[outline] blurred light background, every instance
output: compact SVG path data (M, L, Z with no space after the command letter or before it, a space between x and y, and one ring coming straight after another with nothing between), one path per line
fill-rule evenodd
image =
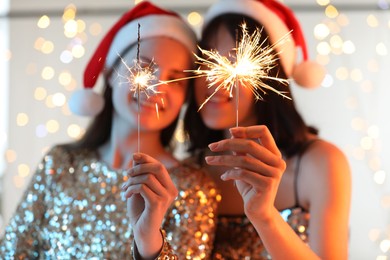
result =
M390 66L390 22L389 1L382 0L284 0L295 11L301 22L307 38L311 57L326 66L328 73L320 89L306 90L293 86L294 98L308 123L320 129L320 136L339 146L347 154L353 173L353 192L350 228L350 259L372 259L381 260L390 259L390 184L389 180L390 166L390 118L385 114L390 113L390 88L389 84ZM137 2L122 0L103 1L99 0L86 0L75 3L65 0L48 1L0 0L0 154L0 196L1 200L0 231L4 229L37 165L48 148L55 144L76 140L84 131L89 119L77 117L69 112L67 101L72 91L82 87L81 79L84 67L102 36L121 14ZM203 11L214 1L198 0L161 0L153 2L180 12L197 31L201 27ZM178 140L182 142L182 137L178 134Z

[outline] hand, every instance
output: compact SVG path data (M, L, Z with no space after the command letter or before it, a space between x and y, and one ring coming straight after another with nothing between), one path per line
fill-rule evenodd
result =
M266 126L259 125L257 126L231 128L232 139L227 139L216 142L209 145L211 151L215 152L232 151L233 155L210 156L206 157L206 162L211 165L227 166L232 167L221 176L221 180L235 180L236 186L243 199L245 213L250 220L271 218L273 213L275 199L280 181L283 173L285 171L286 165L278 148L271 134Z
M145 154L139 153L133 154L134 167L129 170L128 174L129 178L122 187L123 194L127 199L128 216L134 232L134 238L141 256L145 252L153 251L145 247L151 245L151 241L161 241L158 249L161 248L162 242L161 234L159 230L161 226L164 216L169 207L176 197L178 192L169 175L165 167L157 160Z

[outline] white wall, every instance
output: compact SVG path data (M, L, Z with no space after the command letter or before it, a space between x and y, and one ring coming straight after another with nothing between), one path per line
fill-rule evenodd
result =
M364 3L363 7L374 7L364 11L344 11L335 19L327 18L324 14L324 8L317 7L314 0L289 1L284 1L295 5L309 42L311 57L316 58L316 46L321 42L332 42L332 37L336 35L344 41L350 41L355 47L353 54L337 53L337 48L326 56L326 66L334 84L314 90L304 90L297 87L293 88L295 101L307 121L320 129L321 136L337 144L348 156L353 173L353 196L351 213L350 259L386 259L390 256L386 242L390 239L389 230L390 185L388 180L390 151L389 144L390 122L387 118L390 107L388 100L390 88L388 84L390 40L388 11L374 11L376 1L368 2L347 0L331 1L343 5ZM11 60L3 59L1 64L9 68L9 74L6 69L1 71L9 76L9 84L2 82L0 98L5 100L0 105L5 106L0 122L7 126L6 137L3 143L7 145L6 158L7 163L3 179L2 210L4 221L7 222L44 151L53 144L72 140L67 131L69 126L75 124L83 128L88 120L70 115L66 105L51 108L46 104L55 93L63 93L67 99L72 89L81 87L81 79L83 68L102 35L92 35L90 30L93 25L100 24L103 33L129 5L129 1L107 1L82 1L77 4L79 12L75 17L84 21L86 26L85 32L73 38L64 37L61 15L70 1L37 1L19 0L11 2L11 19L2 18L0 22L1 34L9 35ZM191 11L203 11L210 1L185 1L161 0L162 5L174 7L185 15ZM60 57L61 53L77 43L80 38L86 54L80 58L74 58L70 64L61 62ZM334 28L334 32L321 41L313 38L313 29L315 25L322 22ZM45 54L35 48L36 41L40 37L55 44L53 52ZM37 21L43 14L48 14L52 20L50 26L45 29L37 28ZM70 73L74 83L62 85L59 81L59 76L64 72ZM47 66L54 68L54 76L50 79L42 79L41 72ZM37 88L46 90L47 95L42 101L34 98ZM37 130L48 126L53 131L39 137ZM372 28L368 25L367 20L376 20L378 25ZM308 4L316 8L304 9L301 4ZM341 25L344 21L348 21L347 25ZM27 123L23 119L25 115L28 119Z

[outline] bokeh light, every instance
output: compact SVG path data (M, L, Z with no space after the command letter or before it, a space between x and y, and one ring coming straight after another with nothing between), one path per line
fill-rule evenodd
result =
M15 150L9 149L7 151L6 149L5 156L6 160L8 163L12 163L16 161L17 157L17 154Z
M314 27L314 36L315 36L317 40L322 40L326 38L330 34L330 30L329 27L322 23L318 24Z
M42 15L44 16L41 16L37 23L37 26L42 29L48 28L50 24L50 18L46 15Z
M59 130L60 126L57 120L50 120L46 122L46 128L48 133L55 133Z
M45 80L49 80L53 78L55 73L55 71L52 67L48 66L47 66L45 67L44 67L41 73L41 77Z
M34 97L35 99L40 101L45 99L47 95L47 92L45 88L41 87L37 87L34 92Z
M368 15L366 20L368 25L371 27L377 27L379 26L379 22L376 16L372 15Z
M67 131L68 136L75 139L79 137L82 133L81 127L80 126L75 124L72 124L68 126Z
M52 97L52 101L54 105L55 106L59 107L63 106L66 102L66 98L64 94L62 93L55 93Z
M18 113L16 119L16 124L19 126L24 126L28 124L29 118L27 114L25 113Z
M376 47L376 51L378 55L385 56L388 54L387 46L382 42L381 42L377 44Z
M328 5L325 10L325 15L329 18L335 18L337 17L339 13L336 7L332 5Z
M201 15L197 12L193 12L189 13L187 17L188 23L192 25L192 26L196 26L200 25L203 21L203 19Z

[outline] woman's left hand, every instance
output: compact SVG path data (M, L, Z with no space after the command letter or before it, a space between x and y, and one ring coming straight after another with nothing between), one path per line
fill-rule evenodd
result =
M278 188L283 172L285 171L286 165L278 148L271 134L266 126L260 125L246 127L236 127L229 130L232 135L232 139L227 139L216 142L209 145L210 150L214 152L221 152L232 151L233 155L207 156L205 161L210 165L216 165L232 167L222 175L220 179L227 180L235 180L236 186L243 199L245 213L250 220L257 219L267 220L272 217L273 210L275 209L274 204Z
M160 240L162 242L160 230L164 216L171 204L177 196L178 192L167 171L163 164L150 156L142 153L137 153L133 155L134 165L128 172L129 178L122 188L124 195L127 200L128 216L133 229L135 239L140 253L150 251L147 247L151 245L151 241L155 242ZM162 244L158 245L160 249Z

